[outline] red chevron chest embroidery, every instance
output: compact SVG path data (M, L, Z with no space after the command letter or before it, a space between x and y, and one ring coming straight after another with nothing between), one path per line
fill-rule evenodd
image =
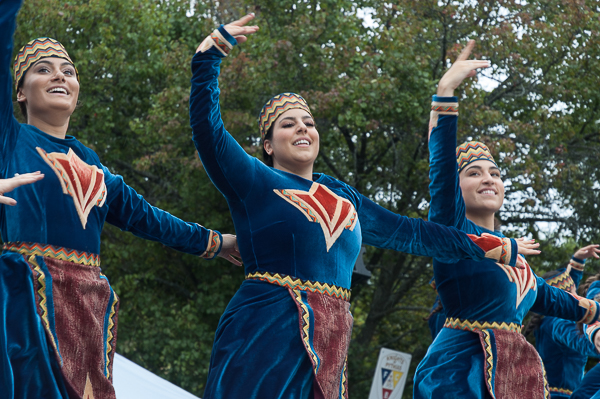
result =
M337 195L325 186L314 182L308 192L300 190L288 189L272 190L278 195L302 212L307 218L311 222L319 223L323 231L328 252L345 228L353 232L357 222L357 217L355 209L352 203L346 199Z
M510 281L515 283L517 292L516 299L516 309L528 293L531 290L535 291L537 287L537 284L535 276L527 262L521 255L517 255L522 259L526 269L520 269L499 263L495 263L501 267L508 277Z
M105 201L106 193L106 186L104 180L104 172L94 165L89 165L83 161L70 148L67 154L57 152L47 153L39 147L36 147L37 151L54 171L58 177L62 187L63 193L71 196L83 227L85 229L88 216L93 206L102 207Z

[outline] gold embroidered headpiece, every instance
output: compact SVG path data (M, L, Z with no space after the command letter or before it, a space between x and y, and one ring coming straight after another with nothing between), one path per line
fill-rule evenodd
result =
M258 122L261 135L263 139L272 125L281 114L291 109L301 109L306 111L312 116L312 114L305 100L300 95L293 93L281 93L270 99L263 107L260 113Z
M456 152L458 168L458 172L462 171L469 164L479 160L486 160L492 162L497 168L497 165L487 146L480 142L474 141L470 141L462 144L456 148Z
M75 69L78 81L79 81L79 74L63 45L59 42L51 38L43 37L31 41L21 48L15 58L14 69L15 87L18 88L20 82L27 71L34 63L43 58L50 57L55 57L62 58L73 64Z
M558 274L545 278L546 283L549 285L563 290L569 292L571 291L572 287L575 287L575 283L570 275L571 266L570 265L565 269L560 269Z

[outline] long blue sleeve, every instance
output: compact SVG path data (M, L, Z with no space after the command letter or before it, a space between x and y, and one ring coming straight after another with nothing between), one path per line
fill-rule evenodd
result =
M595 347L587 338L578 332L575 322L557 318L552 318L551 323L542 323L540 327L543 333L551 337L554 341L583 355L599 358L600 356Z
M449 226L453 226L464 230L466 223L473 224L465 217L465 206L460 187L460 183L458 174L455 149L457 144L457 127L458 117L454 115L440 115L437 120L437 126L432 129L429 140L430 162L430 197L429 220L438 223ZM439 102L457 103L457 97L442 97L434 96L432 101Z
M501 245L499 237L482 238L471 236L455 228L396 214L376 204L368 198L361 196L362 198L358 213L361 224L363 241L365 244L381 248L391 249L415 255L434 257L441 260L448 259L467 259L482 260L486 259L486 252L477 244L478 240L486 240L497 241L497 245ZM512 261L514 265L516 258L513 253ZM513 241L514 249L516 245Z
M186 222L162 210L151 205L131 187L125 184L121 176L112 174L105 166L103 170L107 189L107 200L108 210L106 221L141 238L159 242L176 250L200 256L211 260L221 251L222 235L217 231L209 230L198 224Z
M199 52L193 57L192 64L193 75L190 102L190 117L194 142L204 167L213 183L227 199L243 200L247 195L255 178L258 160L248 154L226 130L222 121L219 100L220 91L218 83L221 59L225 56L213 47L204 52ZM236 41L222 28L221 32L233 45Z
M599 316L600 310L599 304L595 301L568 293L561 289L548 285L541 277L537 277L537 289L538 291L536 299L530 310L548 316L554 316L560 318L577 322L581 321L587 324L593 323L597 321Z
M6 167L6 161L10 156L15 147L19 130L19 123L14 117L13 113L12 92L13 83L11 71L11 61L13 46L13 37L16 24L16 17L22 3L22 0L0 0L0 109L0 172L3 172Z

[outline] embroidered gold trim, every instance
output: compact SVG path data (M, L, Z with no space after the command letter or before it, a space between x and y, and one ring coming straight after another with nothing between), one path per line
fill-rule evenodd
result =
M559 393L571 395L574 392L572 391L567 389L561 388L549 387L549 390L550 392Z
M573 259L572 258L569 262L569 266L574 269L579 271L583 271L585 267L585 264L583 263L578 262Z
M497 322L483 322L475 321L463 320L456 318L447 318L444 324L444 327L460 330L470 331L474 332L480 330L491 329L509 331L521 333L521 326L515 323Z
M316 376L320 364L320 360L318 356L312 347L310 340L310 314L307 305L303 301L299 290L291 290L293 295L292 296L295 301L301 309L300 324L301 322L301 337L306 350L310 357L313 365L313 370Z
M201 256L202 258L209 259L213 259L216 255L216 254L221 248L221 240L219 234L211 230L209 236L207 248L205 252Z
M437 127L438 123L439 115L453 115L458 116L458 111L459 105L457 102L451 103L441 102L437 102L433 101L431 109L429 127L429 137L433 128Z
M491 339L491 335L489 331L483 330L482 332L484 336L485 362L486 384L488 388L488 391L492 397L495 399L494 386L493 382L494 372L494 358L492 348Z
M198 51L203 53L212 47L214 47L226 57L230 52L233 47L233 45L227 41L218 29L215 29L210 35L205 38L199 47Z
M100 266L100 256L96 254L55 246L48 244L43 244L23 242L8 242L3 244L3 250L15 252L28 256L42 256L90 266Z
M33 266L35 271L37 274L37 280L39 284L38 295L39 293L40 299L39 305L43 314L39 315L43 322L45 330L46 330L50 339L52 346L58 355L62 367L63 361L59 351L57 343L50 327L47 304L46 289L46 277L43 271L36 260L34 255L31 255L27 261Z
M304 280L287 275L277 273L273 274L268 272L255 272L247 275L246 280L258 280L266 282L295 290L300 290L312 292L316 292L347 301L350 301L350 290L326 283L316 282L308 280Z
M108 319L107 336L106 346L105 361L106 365L105 370L106 379L107 378L112 381L112 377L111 373L112 367L110 360L110 354L114 349L111 344L114 337L114 329L115 323L116 307L119 299L115 292L111 289L114 297L113 298Z

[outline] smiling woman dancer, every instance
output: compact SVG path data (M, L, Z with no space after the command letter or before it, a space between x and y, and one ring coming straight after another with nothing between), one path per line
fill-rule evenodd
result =
M15 60L15 82L18 100L26 114L28 124L19 124L13 116L10 65L15 20L21 0L0 0L0 177L4 178L23 173L15 180L33 178L26 172L41 171L46 176L42 181L14 190L12 201L3 196L1 202L10 205L18 201L18 207L0 206L0 228L4 244L0 262L0 394L3 399L30 399L115 398L111 373L116 337L118 299L101 271L99 254L101 231L105 221L143 238L158 241L175 249L212 259L220 250L223 256L235 254L233 236L223 236L196 224L187 223L151 206L119 177L102 165L94 152L66 133L79 93L78 73L63 46L55 40L45 38L33 40L21 49Z
M539 313L589 323L598 319L599 303L570 294L562 290L548 285L543 279L536 276L528 265L523 269L515 269L494 261L462 260L449 262L434 258L434 278L447 318L444 326L417 369L415 377L414 397L418 399L427 398L518 398L539 399L546 398L548 393L541 361L536 351L520 333L523 317L530 309ZM465 143L456 148L458 101L453 92L465 78L475 76L476 69L490 66L488 61L468 60L475 41L471 41L439 82L437 94L433 99L429 147L430 151L430 220L460 229L468 233L502 235L494 230L494 216L503 204L504 188L499 168L486 146L478 142Z
M518 247L516 241L492 237L470 237L454 229L394 214L377 205L346 184L324 174L313 174L313 165L319 150L319 136L310 109L303 98L293 93L280 94L269 100L260 113L259 126L267 165L247 154L225 129L220 114L218 81L221 59L227 55L236 43L246 41L245 35L257 32L258 26L244 27L254 16L248 15L238 21L216 30L201 43L192 62L193 71L190 114L195 143L204 166L212 181L227 199L234 221L247 277L229 304L217 328L204 398L347 398L346 359L352 324L348 301L352 270L362 243L424 256L484 259L486 251L492 258L508 257L513 265ZM518 242L524 252L536 254L535 244ZM502 252L501 245L511 245L511 250Z

